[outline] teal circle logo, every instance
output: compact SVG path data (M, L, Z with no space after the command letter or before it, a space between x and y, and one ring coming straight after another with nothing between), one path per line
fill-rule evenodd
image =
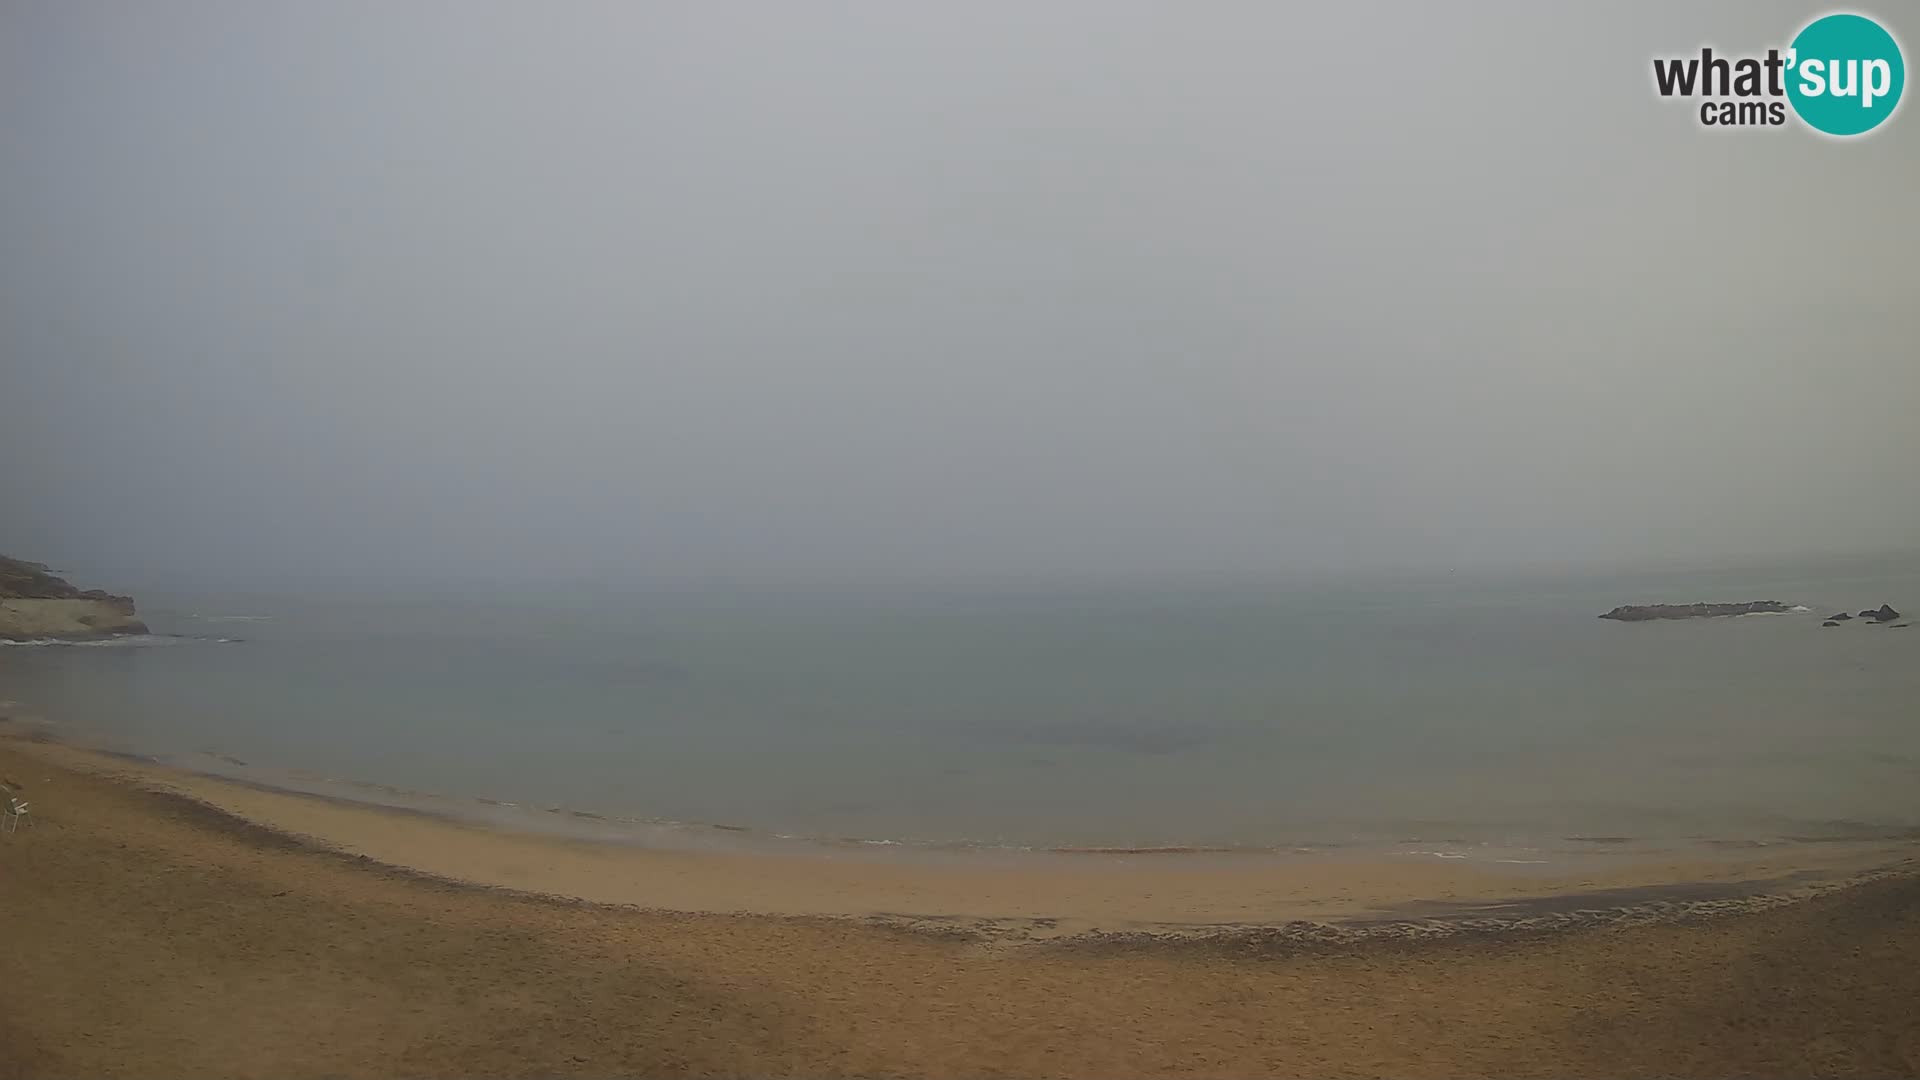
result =
M1810 23L1799 32L1790 45L1787 94L1794 110L1805 123L1821 132L1836 136L1855 136L1870 131L1886 120L1897 108L1904 86L1904 61L1897 42L1878 22L1855 13L1829 14Z

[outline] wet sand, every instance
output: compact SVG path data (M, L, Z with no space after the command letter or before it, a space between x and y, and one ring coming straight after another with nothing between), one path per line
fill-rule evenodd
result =
M1920 877L1911 858L1884 850L1878 873L1862 873L1868 852L1820 846L1711 862L1623 865L1574 880L1442 863L1073 856L1003 865L650 851L510 834L171 773L62 748L0 738L0 773L33 800L38 824L0 839L0 1076L767 1075L1037 1076L1920 1075Z

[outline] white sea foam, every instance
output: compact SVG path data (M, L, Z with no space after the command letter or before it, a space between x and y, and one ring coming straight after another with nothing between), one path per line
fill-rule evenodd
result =
M100 648L135 648L168 647L200 643L236 643L244 639L230 638L212 638L188 635L148 634L130 634L103 638L72 640L52 638L40 638L21 640L0 640L0 646L29 647Z

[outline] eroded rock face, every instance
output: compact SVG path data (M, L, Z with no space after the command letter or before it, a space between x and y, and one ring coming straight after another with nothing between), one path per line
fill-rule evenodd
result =
M80 590L51 573L47 565L0 556L0 640L81 639L147 632L147 627L136 617L133 599L99 590Z
M1625 605L1617 607L1598 617L1621 621L1641 621L1726 616L1763 613L1784 614L1792 610L1789 606L1777 601L1755 601L1738 603L1698 603L1682 605Z

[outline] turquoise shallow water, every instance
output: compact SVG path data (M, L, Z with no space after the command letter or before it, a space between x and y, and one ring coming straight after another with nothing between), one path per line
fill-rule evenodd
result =
M1820 615L1881 604L1920 609L1920 561L1502 580L1486 575L1263 588L703 593L467 590L376 595L141 592L142 612L165 638L110 645L0 648L0 697L72 734L145 754L219 753L265 771L289 769L459 797L559 806L611 817L738 826L769 835L1046 847L1406 845L1519 852L1599 846L1720 845L1883 836L1920 828L1920 627L1820 626ZM1594 618L1617 603L1750 599L1806 604L1807 614L1631 625Z

